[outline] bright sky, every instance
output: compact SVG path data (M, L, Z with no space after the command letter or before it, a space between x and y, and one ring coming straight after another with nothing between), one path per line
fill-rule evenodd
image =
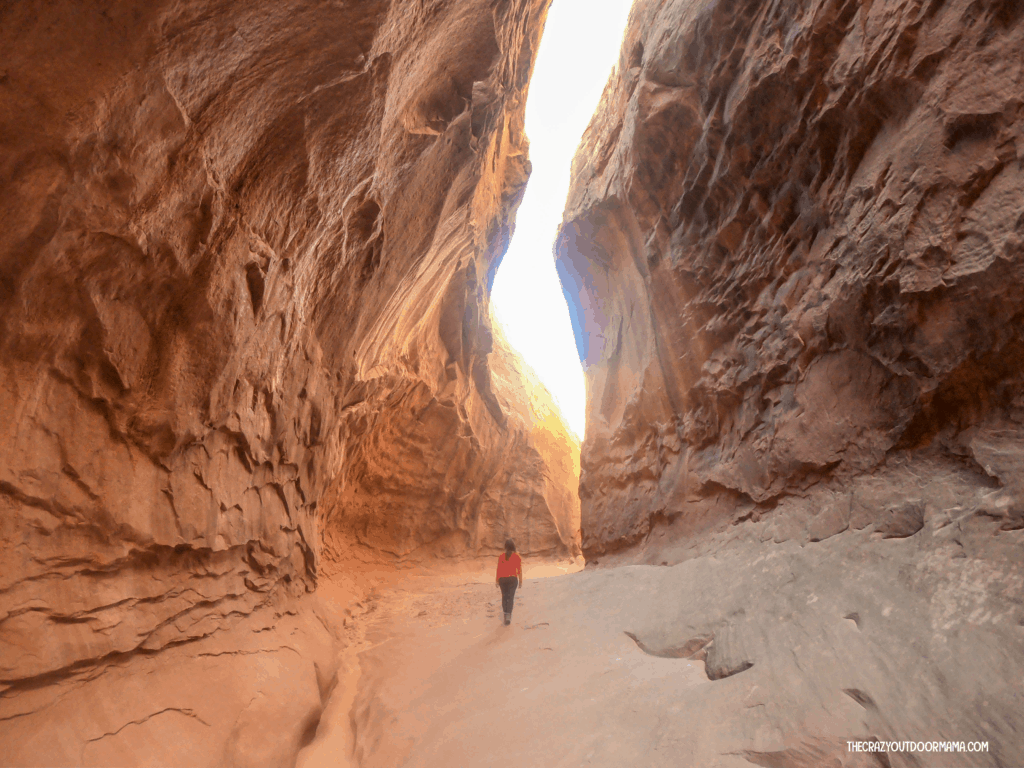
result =
M517 214L514 238L497 274L491 296L495 314L504 327L508 340L536 372L555 398L570 428L582 439L585 425L585 386L569 316L554 265L552 247L567 196L571 160L619 54L623 32L632 0L554 0L549 13L528 95L526 124L533 170L523 202Z

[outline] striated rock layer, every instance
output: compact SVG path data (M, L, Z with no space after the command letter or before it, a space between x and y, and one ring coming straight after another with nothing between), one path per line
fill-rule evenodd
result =
M512 531L527 552L578 552L574 480L527 418L529 394L515 390L504 355L492 377L488 293L530 170L522 124L525 93L548 0L450 0L252 3L159 1L146 3L11 2L0 9L0 210L0 539L0 738L4 765L116 764L132 753L165 765L290 765L331 684L329 620L307 622L325 534L352 535L381 551L469 554L495 551ZM183 684L148 687L136 680L156 658ZM202 659L230 654L239 666L222 681ZM569 439L563 425L548 423L560 448Z
M582 456L583 547L592 554L643 540L659 518L719 519L739 503L756 516L812 486L843 488L897 456L927 452L993 477L1016 495L1022 364L1024 133L1021 105L1024 5L972 0L805 0L798 3L647 1L635 5L619 63L575 159L570 197L557 247L559 271L577 318L580 350L588 376L588 433Z
M582 459L582 545L590 561L680 565L683 582L666 577L642 630L623 626L642 650L657 657L702 659L719 701L687 710L689 736L671 744L697 745L693 765L824 766L995 766L1021 763L1024 722L1015 686L1024 647L1024 401L1020 400L1024 357L1024 161L1024 4L976 0L718 0L637 0L617 68L579 149L556 256L588 374L588 424ZM984 754L855 753L846 741L875 739L985 741ZM608 579L635 575L619 568Z
M396 391L389 392L383 405L359 403L349 446L340 471L324 498L331 520L325 533L325 555L342 562L352 543L407 560L461 557L501 550L507 537L513 537L521 553L565 557L580 554L579 442L569 431L549 392L507 341L494 318L489 318L486 399L462 395L455 379L436 390L420 379L408 377Z

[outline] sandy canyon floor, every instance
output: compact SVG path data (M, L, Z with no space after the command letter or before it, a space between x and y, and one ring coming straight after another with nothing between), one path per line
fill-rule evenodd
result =
M970 585L1000 579L1015 593L1020 569L1015 563L966 559L943 547L944 528L929 526L921 535L864 546L868 532L850 532L806 547L786 542L755 558L742 546L672 566L628 565L540 578L558 568L528 572L509 628L501 624L500 595L489 572L431 577L394 575L362 584L366 595L357 600L336 585L338 601L352 600L345 609L350 644L341 679L325 710L315 741L301 753L298 766L645 766L800 767L1017 765L1020 754L1019 658L1007 650L1021 645L1020 605L998 600L999 590L978 590ZM988 740L987 755L874 755L848 752L847 739Z
M300 757L298 766L341 765L382 766L486 766L511 763L519 765L679 765L680 752L663 725L680 714L686 695L696 697L709 684L700 661L658 658L643 653L613 620L630 596L619 589L605 595L608 584L624 574L607 572L557 574L565 565L530 568L523 588L517 594L512 626L501 623L501 596L489 573L470 573L431 580L420 577L402 586L386 585L359 602L352 625L359 639L346 658L347 682L358 684L358 692L328 704L317 739ZM669 698L680 699L657 714ZM640 566L638 574L655 569Z

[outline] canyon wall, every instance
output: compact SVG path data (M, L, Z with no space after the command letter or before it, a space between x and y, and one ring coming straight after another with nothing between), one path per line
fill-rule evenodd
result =
M324 531L323 543L328 570L343 570L347 558L385 553L395 563L448 560L498 551L511 536L520 552L537 556L574 557L580 553L579 442L569 430L551 396L537 376L508 343L495 319L488 325L488 404L460 393L454 382L437 390L416 379L406 379L398 390L389 392L385 404L358 405L363 418L355 420L352 432L361 438L350 442L341 470L324 497L330 520ZM481 404L499 414L502 422L495 422ZM477 406L476 421L466 418Z
M0 211L0 547L0 738L4 764L120 764L140 755L164 765L288 765L316 722L331 681L337 633L311 593L331 558L330 541L348 537L387 556L491 553L513 532L528 553L577 553L575 486L560 452L547 472L548 445L527 418L530 395L510 381L505 353L492 376L488 293L530 171L523 125L523 104L548 0L417 0L413 2L9 2L0 9ZM569 433L550 421L562 448Z
M1024 216L1024 4L994 0L637 0L617 65L577 154L555 258L574 320L588 384L587 434L582 453L582 547L610 594L624 580L621 628L651 657L702 662L709 684L676 719L677 691L646 718L662 764L817 768L821 766L1002 766L1022 763L1024 724L1017 688L1024 651L1024 399ZM848 743L880 740L981 742L974 754L886 746L882 752L857 752ZM674 567L599 570L616 562ZM649 617L626 618L647 601Z
M1024 264L1024 114L1022 110L1024 5L996 0L804 0L796 2L641 0L634 6L619 62L574 161L572 187L556 250L557 264L573 314L588 382L588 429L582 459L583 546L589 557L644 542L665 523L692 536L743 520L793 518L769 538L810 540L875 523L914 532L931 497L892 478L898 464L928 460L931 479L968 468L979 493L1000 491L987 502L963 500L1011 529L1024 526L1021 467Z

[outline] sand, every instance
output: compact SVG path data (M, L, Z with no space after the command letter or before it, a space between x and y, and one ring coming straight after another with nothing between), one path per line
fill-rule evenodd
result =
M1020 628L999 613L1015 608L969 588L970 577L982 565L1006 580L1019 569L1009 561L958 558L940 547L922 565L921 546L934 546L947 528L928 529L929 540L879 540L866 532L848 532L811 545L734 542L731 548L670 566L638 565L601 566L557 576L558 566L528 570L508 628L501 623L500 593L489 570L429 574L419 568L364 577L363 596L348 607L349 648L314 741L300 754L299 766L415 767L556 766L655 766L815 768L864 768L868 766L996 766L1022 754L1017 701L1021 662L1001 649L1020 640ZM873 738L984 740L991 744L987 755L937 754L922 762L894 753L883 763L870 754L850 752L846 742Z

